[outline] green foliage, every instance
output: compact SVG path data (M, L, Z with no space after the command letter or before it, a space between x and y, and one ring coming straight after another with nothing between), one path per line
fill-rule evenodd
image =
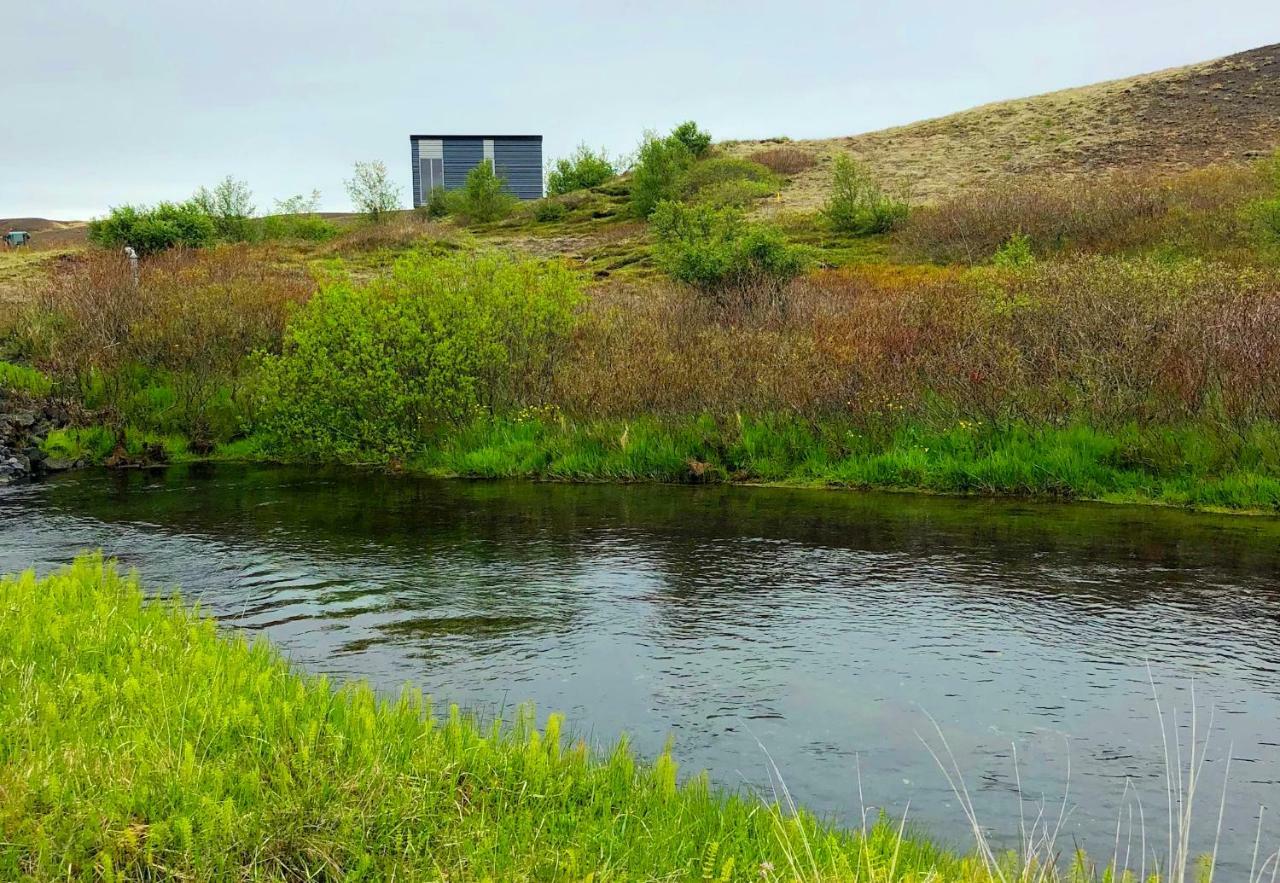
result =
M48 395L52 389L52 380L37 369L0 360L0 390L8 390L38 397Z
M162 202L153 207L126 205L112 208L107 218L94 219L89 224L88 234L90 241L102 247L117 249L131 246L141 256L151 255L174 247L201 248L213 243L217 231L213 220L195 200L182 203Z
M388 213L400 208L399 188L392 182L385 164L381 161L355 162L352 178L344 182L349 196L356 210L366 215L371 221L378 222Z
M310 195L298 194L275 202L275 214L262 219L262 236L267 239L291 239L320 242L335 238L340 232L337 227L317 214L320 198L319 190L313 190Z
M433 220L439 219L448 215L451 209L449 195L442 186L435 186L430 193L425 208L426 218Z
M711 144L711 135L707 132L700 129L694 121L690 120L677 125L672 131L671 137L684 145L692 156L696 158L702 158L708 151Z
M520 261L497 254L430 256L412 253L396 263L389 277L358 286L345 281L328 284L290 320L281 356L262 359L259 394L264 428L280 450L296 455L335 457L348 460L383 461L408 455L435 428L471 418L477 409L501 409L527 398L545 395L555 358L566 341L582 291L582 279L562 264Z
M773 295L804 270L808 260L806 252L800 247L789 244L777 229L767 225L746 222L738 210L707 205L686 205L664 200L653 214L652 224L658 240L656 255L659 265L674 278L693 286L719 303L741 299L744 294L756 291Z
M1035 263L1035 258L1030 237L1021 233L1014 233L995 252L992 259L993 265L1005 269L1015 269L1029 266Z
M694 161L694 156L685 143L671 135L662 139L652 133L647 133L638 151L636 163L630 175L630 200L633 213L638 217L648 218L663 200L679 200L681 194L681 182Z
M0 877L6 880L390 881L455 880L688 880L710 869L721 879L781 879L798 858L821 879L855 879L863 866L897 869L885 882L937 879L990 883L977 858L961 858L917 837L899 837L896 826L884 819L862 831L841 831L810 814L711 789L705 775L681 776L669 750L643 761L623 741L603 754L567 737L557 713L538 726L532 708L522 706L509 722L486 726L454 707L439 711L420 691L407 687L397 696L382 696L360 681L341 686L298 672L269 644L219 632L213 620L178 596L157 595L98 555L86 555L40 579L32 572L0 578L0 672L0 781Z
M778 178L767 167L751 161L732 157L713 157L693 164L686 172L681 181L681 191L684 198L719 206L734 206L743 207L756 199L768 196L776 192L780 184Z
M550 199L543 199L536 203L533 210L535 220L544 223L559 221L565 218L568 212L567 208L563 203Z
M596 187L617 175L617 170L604 150L592 151L585 143L579 145L569 157L557 159L555 166L547 175L547 194L553 196L560 195L581 189Z
M193 197L193 201L213 220L217 238L229 242L246 242L255 238L256 229L252 222L256 209L252 201L252 193L245 182L228 175L211 190L202 186Z
M831 194L822 213L835 231L857 235L868 235L888 232L907 217L908 209L906 204L886 196L865 168L846 154L835 158Z
M518 200L506 189L507 181L495 173L492 162L486 159L468 172L463 188L454 194L449 194L447 198L453 201L453 213L464 216L469 222L486 223L502 219L510 214Z

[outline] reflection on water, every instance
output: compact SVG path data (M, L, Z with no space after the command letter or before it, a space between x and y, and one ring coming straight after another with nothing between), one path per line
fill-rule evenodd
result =
M1227 744L1235 746L1223 851L1248 863L1258 805L1280 799L1280 521L1200 516L1151 509L1047 505L770 489L583 486L441 482L351 472L208 465L155 472L87 472L0 492L0 570L51 566L98 546L139 568L152 587L180 585L231 627L267 632L306 669L367 678L387 690L411 680L439 698L499 715L519 700L566 712L571 729L604 743L625 730L646 753L673 735L678 759L726 787L767 787L765 746L797 798L848 823L859 818L858 767L866 804L900 812L910 799L912 818L959 844L967 841L963 814L918 736L932 731L925 710L939 720L985 820L1001 842L1016 842L1018 807L1012 745L1027 801L1060 800L1070 755L1072 812L1065 831L1109 856L1126 777L1143 796L1151 839L1164 830L1164 771L1147 661L1187 738L1190 681L1204 707L1213 702L1217 725L1200 800L1211 833Z

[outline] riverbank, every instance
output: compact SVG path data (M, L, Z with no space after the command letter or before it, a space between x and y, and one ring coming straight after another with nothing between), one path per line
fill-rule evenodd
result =
M1220 432L1209 426L1125 426L1109 431L1088 427L993 426L961 420L941 429L917 425L878 430L835 421L814 422L785 417L719 420L706 416L682 420L574 421L541 415L502 420L486 419L441 435L403 459L388 459L375 451L344 461L442 477L495 478L580 482L741 483L1160 505L1210 511L1260 514L1280 513L1280 427L1260 422L1244 434ZM43 447L55 461L147 463L209 459L226 461L335 462L318 451L295 450L278 440L260 434L196 453L182 436L126 431L123 449L105 428L52 431Z
M391 701L358 684L339 687L296 671L271 647L220 633L209 619L177 598L146 602L136 576L122 576L99 556L87 556L40 580L30 572L0 581L0 665L19 676L0 678L0 832L0 873L7 879L300 879L711 879L716 880L853 879L870 866L877 880L989 880L978 858L957 856L881 821L865 833L839 830L813 817L715 790L701 777L682 779L669 752L647 762L633 756L624 740L605 755L564 737L556 714L538 728L529 709L508 726L482 726L454 709L437 718L428 699L411 689Z

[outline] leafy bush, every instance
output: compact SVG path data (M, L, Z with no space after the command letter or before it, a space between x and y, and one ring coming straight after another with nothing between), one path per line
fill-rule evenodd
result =
M293 239L320 242L335 238L340 232L335 225L317 214L320 197L319 190L313 190L309 196L298 194L275 202L275 214L262 219L262 237L268 239Z
M228 175L211 190L202 186L192 198L213 221L217 237L226 242L243 242L252 240L256 231L252 220L256 210L252 200L252 193L245 182Z
M603 149L595 153L585 143L579 145L569 157L559 159L547 177L547 193L552 196L565 194L576 190L596 187L617 175L617 170Z
M798 148L788 147L780 147L757 151L749 157L752 161L764 166L777 174L786 175L795 175L816 165L817 159L811 154Z
M425 213L428 219L439 219L449 215L451 208L449 194L442 186L436 186L431 191L425 207Z
M748 308L780 304L782 289L805 269L808 257L802 248L788 244L780 232L770 226L745 222L738 210L707 205L686 205L665 200L655 212L651 221L657 237L656 258L664 270L677 280L693 286L720 306L736 305Z
M358 286L346 281L328 284L290 320L281 356L263 358L258 398L264 411L263 428L274 444L294 454L338 457L351 460L382 461L409 455L433 427L468 420L478 409L501 410L545 396L555 358L566 342L583 289L582 279L560 263L521 261L499 254L474 254L439 257L411 254L398 261L389 277Z
M463 188L445 196L452 213L461 215L469 222L487 223L501 219L510 214L517 200L506 188L507 181L496 174L492 162L486 159L468 172Z
M367 215L370 220L375 222L379 221L388 213L400 208L399 188L392 182L385 164L381 161L355 162L353 177L345 181L347 192L356 210Z
M992 261L995 266L1007 269L1014 269L1029 266L1035 262L1035 258L1031 243L1030 237L1021 233L1015 233L994 252Z
M887 197L865 168L845 154L835 158L831 194L823 213L835 231L857 235L868 235L887 232L907 217L908 211L906 204Z
M752 161L730 157L716 157L697 162L688 169L681 180L681 191L685 198L720 206L744 206L756 199L764 197L776 192L779 183L777 178L769 169Z
M183 203L162 202L153 207L125 205L113 208L106 218L92 220L89 224L88 234L90 241L103 247L118 249L131 246L142 257L175 247L200 248L212 243L217 235L213 220L195 200Z
M537 201L533 211L535 220L545 223L562 220L568 214L568 209L563 203L548 199Z
M711 135L707 132L700 129L694 121L690 120L680 124L673 129L671 137L680 142L685 146L693 157L701 159L708 151L711 144Z
M684 175L694 162L694 155L684 142L672 136L661 138L652 133L647 133L638 151L636 163L631 173L630 198L632 209L635 215L642 218L650 216L663 200L678 200Z

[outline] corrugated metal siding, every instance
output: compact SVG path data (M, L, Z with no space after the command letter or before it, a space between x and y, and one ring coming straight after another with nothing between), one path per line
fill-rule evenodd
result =
M498 175L507 180L508 188L513 194L522 199L535 199L543 197L542 143L540 138L502 138L494 140L495 169Z
M419 153L419 140L411 137L411 158L412 180L411 192L413 195L413 205L415 209L422 204Z
M540 136L477 136L453 137L411 136L411 150L414 203L415 207L423 203L429 195L422 192L421 160L433 153L436 144L442 144L445 188L450 191L464 186L467 173L486 158L488 145L492 143L492 155L496 172L507 180L509 190L516 196L523 199L535 199L543 197L542 140Z
M460 189L464 184L467 173L483 160L483 139L479 138L456 139L443 138L445 188L449 190Z

